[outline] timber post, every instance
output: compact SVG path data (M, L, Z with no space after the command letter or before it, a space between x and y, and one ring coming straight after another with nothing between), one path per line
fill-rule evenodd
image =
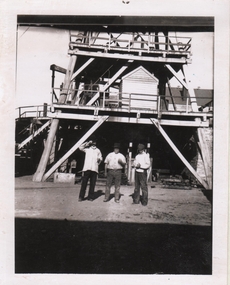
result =
M33 177L33 181L36 182L41 182L43 178L49 158L53 144L58 127L59 123L59 119L53 119L52 123L51 124L50 129L45 146L44 150L37 169ZM70 60L68 68L66 72L63 88L60 94L59 100L58 103L65 103L72 75L73 75L74 68L76 63L76 59L77 59L76 55L71 55Z
M41 158L37 169L33 177L33 181L36 182L41 182L48 162L51 151L56 133L58 127L59 121L59 119L53 119L48 136L43 153Z
M97 128L100 127L101 124L107 120L109 116L103 116L98 119L98 120L86 133L86 134L82 136L82 137L66 154L49 169L44 175L42 179L42 181L44 181L49 178L52 173L60 166L62 165L62 163L66 161L79 147L90 135L92 135Z
M203 161L206 178L209 188L210 189L212 189L212 161L211 152L209 147L205 139L204 133L204 129L202 128L197 128L197 132L199 141L199 145L201 153L202 161Z

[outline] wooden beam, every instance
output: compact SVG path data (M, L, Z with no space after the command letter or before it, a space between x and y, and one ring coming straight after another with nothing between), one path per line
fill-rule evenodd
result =
M180 83L187 89L188 89L188 87L186 83L181 76L181 75L176 72L169 64L165 64L165 65L168 69Z
M181 160L189 170L203 186L205 189L209 189L209 187L207 183L203 180L193 168L190 164L181 153L172 141L164 130L161 126L159 121L156 119L152 119L151 117L151 121L157 128L163 136L170 146Z
M206 175L206 179L209 186L209 189L212 189L212 160L210 154L209 149L204 138L203 132L203 128L198 128L197 131L199 141L199 145L201 152L201 154L203 162Z
M96 130L102 123L108 119L108 116L103 116L99 118L99 119L87 132L70 150L57 162L53 165L43 177L42 181L44 181L49 178L52 173L73 153L77 150L82 143Z
M186 63L184 66L183 64L183 69L185 77L186 82L188 87L187 87L190 98L191 105L193 112L198 112L198 108L196 98L195 92L192 86L191 79L191 77L188 66Z
M130 63L134 62L132 61L134 60L129 60L125 65L121 67L119 71L111 78L108 81L103 87L102 90L101 90L95 94L93 98L87 103L87 105L91 105L99 98L100 92L104 92L105 91L109 88L112 83L114 83L117 78L129 67Z
M161 125L173 126L194 127L208 127L209 125L208 119L206 122L200 120L194 121L173 120L167 120L161 119L160 124L161 122ZM80 120L91 121L95 121L96 116L92 115L77 114L65 113L54 113L49 116L53 118L64 119ZM124 123L145 124L151 124L149 118L139 118L139 119L131 117L120 117L110 116L107 121L110 122Z
M33 181L37 182L41 182L47 166L54 141L57 130L58 129L59 121L58 119L53 119L53 120L50 127L50 131L48 135L45 147L42 155L37 169L33 177ZM68 69L67 69L64 81L63 89L64 89L60 94L60 96L58 102L62 104L65 103L67 95L67 91L69 87L70 83L70 80L72 76L74 68L77 58L76 56L71 56L69 63ZM56 113L60 112L61 111L57 110Z
M209 112L199 112L201 111L195 112L187 113L184 111L162 111L162 115L170 115L182 117L191 117L204 119L204 115L208 119L213 117L213 114ZM59 109L65 110L63 109L82 110L94 110L95 108L95 106L78 105L70 105L54 103L52 105L55 109ZM141 113L146 114L157 114L157 110L144 109L140 109ZM100 111L106 111L110 112L111 110L111 108L107 107L98 107L96 108ZM115 110L118 112L127 113L127 109L121 108L116 108ZM137 113L137 110L135 109L130 109L130 112L128 113ZM72 112L75 113L75 112L76 111Z
M65 103L68 91L71 81L71 80L73 73L77 58L76 54L75 56L71 56L69 63L68 69L67 69L66 73L62 90L60 93L60 95L58 103Z
M159 55L158 57L148 56L143 56L133 55L129 53L125 54L117 53L111 53L97 52L77 50L76 49L74 50L70 50L67 52L71 55L75 54L76 55L80 55L85 56L105 58L120 59L141 61L156 62L175 63L191 63L191 59L187 59L183 57L181 58L169 58L163 57Z
M45 147L43 152L37 169L33 177L33 181L36 182L41 182L46 169L46 168L50 155L54 140L56 133L58 127L59 121L58 119L53 119L51 125L50 129L46 142Z
M65 74L66 74L66 71L68 71L64 68L58 66L54 64L50 66L50 70L59 72Z
M71 81L73 81L77 76L78 75L93 61L94 61L95 58L91 58L81 66L72 76Z

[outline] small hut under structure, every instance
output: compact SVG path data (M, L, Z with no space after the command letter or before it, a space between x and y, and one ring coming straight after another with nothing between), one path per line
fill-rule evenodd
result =
M142 66L139 67L122 77L120 88L121 99L123 103L121 104L125 105L126 100L131 108L136 108L143 107L141 108L156 110L157 108L157 102L158 88L159 80Z

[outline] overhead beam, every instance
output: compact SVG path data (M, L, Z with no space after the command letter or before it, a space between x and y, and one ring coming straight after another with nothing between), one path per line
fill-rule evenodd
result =
M151 118L150 120L157 128L163 136L170 146L181 160L189 170L196 178L201 184L205 189L209 189L209 187L208 185L199 175L185 158L178 149L172 141L164 130L161 126L159 121L157 119L153 119Z
M93 61L94 61L95 58L91 58L81 66L72 76L71 81L73 81L86 67Z
M165 65L168 69L180 83L187 89L188 89L188 86L187 85L179 73L176 72L169 64L165 64Z
M52 173L64 162L68 159L71 154L75 152L84 141L98 128L102 123L108 119L108 116L103 116L99 118L99 119L87 132L70 150L58 161L53 165L43 177L42 181L44 181L49 178Z
M109 79L107 83L103 86L102 90L101 90L95 94L93 98L87 103L87 105L91 105L99 98L100 94L100 92L104 92L109 88L111 84L113 84L118 77L129 67L130 63L134 62L132 61L134 60L129 60L125 65L121 67L118 71L113 77Z
M156 62L175 63L191 63L191 59L181 58L169 58L163 57L157 56L159 57L145 56L141 56L129 54L112 53L96 52L89 51L75 50L70 50L67 52L71 55L72 54L85 56L105 58L116 59L134 60L141 61Z

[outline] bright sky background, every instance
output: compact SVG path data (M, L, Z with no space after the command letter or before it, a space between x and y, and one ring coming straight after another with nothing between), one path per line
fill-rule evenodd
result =
M60 30L52 28L32 27L18 27L17 58L16 97L16 107L23 106L27 106L47 103L51 103L51 74L50 65L55 64L64 68L67 68L69 61L68 49L69 39L69 31L65 30ZM192 37L192 52L193 52L191 68L192 75L192 80L194 88L209 89L213 89L213 33L177 33L172 36L178 36ZM55 75L55 87L59 87L64 79L64 74L56 72ZM176 87L180 85L176 79L171 79L171 86Z

